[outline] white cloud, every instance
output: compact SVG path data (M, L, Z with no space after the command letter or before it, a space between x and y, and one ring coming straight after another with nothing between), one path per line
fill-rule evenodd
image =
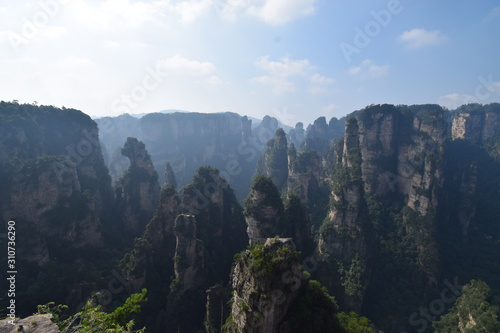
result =
M313 67L307 59L299 60L293 60L286 57L282 58L278 61L270 61L268 56L258 58L255 62L256 66L263 69L267 71L274 76L287 77L295 75L302 75L315 68Z
M219 85L223 83L223 82L218 76L214 75L213 75L209 77L211 78L206 79L205 82L211 85Z
M455 109L459 107L461 105L470 103L474 103L478 102L476 98L474 96L465 94L454 93L439 97L439 99L438 103L443 106L445 106L450 109Z
M213 0L213 4L214 8L218 13L221 18L228 21L235 21L242 10L249 7L252 3L253 0Z
M325 85L332 84L336 81L332 78L329 78L321 75L319 74L315 74L310 77L310 81L314 84L321 84Z
M172 6L173 11L177 13L180 17L180 21L185 24L189 24L205 14L208 10L212 4L212 0L192 0L190 1L185 1L179 2L173 5Z
M255 16L269 24L277 26L284 25L298 18L314 14L316 10L315 4L317 0L265 0L264 4L260 6L253 5L248 8L248 13Z
M122 45L119 42L115 41L105 41L104 44L105 47L110 48L118 48Z
M389 72L390 66L388 65L375 65L370 59L366 59L358 66L354 66L349 69L349 73L352 75L358 75L364 78L377 78L386 76Z
M324 114L330 114L334 112L338 107L334 104L330 104L328 105L323 107L322 110Z
M305 77L311 70L315 69L315 66L311 65L308 59L295 60L285 57L284 57L277 61L270 61L268 56L256 58L255 64L257 67L267 71L269 75L256 77L252 81L273 87L273 92L278 93L291 92L295 91L295 84L287 78L294 77Z
M165 21L164 18L165 13L173 10L169 3L164 1L144 2L140 1L120 0L108 0L100 2L90 2L82 0L71 0L67 5L71 12L74 19L92 30L110 31L118 27L125 28L136 29L148 24L163 25Z
M42 28L40 31L41 36L45 37L45 38L54 40L57 39L61 38L65 36L69 36L66 28L62 26L49 26Z
M215 64L206 61L202 62L194 60L190 60L179 55L176 55L171 57L164 59L158 61L157 66L161 70L171 74L181 75L188 76L198 76L209 75L215 71Z
M413 29L408 31L403 32L398 38L399 41L406 44L406 47L410 49L415 49L423 47L437 45L442 43L448 40L448 37L440 32L440 30L430 31L423 29Z
M291 92L295 91L295 88L293 83L286 79L282 77L270 76L259 76L261 77L256 77L252 79L252 81L272 87L273 94L274 93L279 94L287 92Z
M326 93L330 90L323 86L313 86L307 89L309 93L317 95Z
M75 56L72 55L62 59L57 62L57 65L63 69L73 69L91 66L94 65L94 62L88 58Z
M378 66L371 64L369 68L369 73L371 77L382 77L387 75L389 71L389 65Z
M40 60L41 59L30 57L18 57L20 58L2 59L1 62L8 65L21 65L25 66L30 65L35 65L39 64Z

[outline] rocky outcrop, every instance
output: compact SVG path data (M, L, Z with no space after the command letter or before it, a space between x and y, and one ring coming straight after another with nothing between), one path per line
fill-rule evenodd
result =
M483 144L488 142L492 138L500 134L500 104L496 103L483 106L478 104L470 104L459 107L453 114L451 131L452 139L462 139L470 141L477 144Z
M289 149L289 159L288 163L289 167L289 174L287 182L287 190L289 194L293 193L299 196L303 204L309 204L312 200L316 199L316 196L319 191L319 185L321 178L321 159L315 151L302 152L297 156L293 147L293 150Z
M339 266L338 275L324 272L323 282L332 287L345 305L358 311L362 309L367 290L372 280L381 278L372 274L374 262L381 259L374 249L378 247L377 242L390 241L415 254L416 270L424 274L431 285L437 277L439 261L436 230L437 222L436 218L444 181L444 168L443 159L447 137L446 114L441 107L433 105L409 107L397 107L389 105L370 106L347 120L342 150L334 155L342 156L340 162L335 162L332 186L331 206L321 232L318 249L320 256L334 258ZM392 249L379 256L392 257ZM398 230L388 236L387 230ZM413 236L411 241L407 241L409 233ZM340 285L344 287L340 290L335 288ZM386 206L390 202L394 207Z
M265 242L267 238L273 237L284 233L285 231L283 216L284 208L278 190L270 178L263 176L257 176L254 180L250 193L245 202L245 218L247 226L247 233L249 238L250 244L257 244Z
M288 140L290 143L295 145L296 147L300 147L305 138L305 132L304 127L302 122L298 122L293 129L290 130L288 134Z
M128 138L122 150L122 154L130 159L130 167L123 177L121 178L119 183L122 189L122 195L118 199L118 204L123 214L123 224L126 232L132 236L136 236L142 233L147 223L151 218L154 211L158 205L160 187L158 181L158 176L154 168L150 157L143 143L134 138Z
M170 163L167 162L165 166L165 176L164 174L165 180L165 186L171 186L174 188L178 187L177 186L177 182L175 176L175 174L170 164Z
M220 333L225 320L228 316L230 312L230 309L228 305L229 299L228 294L228 290L220 285L216 285L211 287L206 291L207 295L206 310L205 325L205 329L207 333Z
M436 210L437 204L436 194L442 184L443 174L442 158L447 131L444 111L438 106L424 106L420 109L413 110L413 114L408 110L400 110L392 106L383 106L379 109L375 108L367 110L360 115L360 135L361 169L365 192L381 197L394 193L400 193L405 196L406 205L423 215L430 214Z
M0 224L5 227L8 221L15 221L17 265L23 268L24 274L18 278L18 297L17 310L20 315L32 313L37 305L53 301L67 304L71 290L88 278L87 272L95 270L95 257L103 248L108 222L107 216L111 213L112 201L111 181L107 173L100 147L97 125L91 118L77 110L24 104L0 102L0 181L2 185L0 192ZM70 279L66 273L70 270L76 272Z
M21 319L15 319L13 323L9 323L9 319L5 319L0 321L0 333L17 333L21 332L26 333L61 333L58 327L52 320L52 315L48 314L42 315L35 315L31 316Z
M300 147L300 151L306 151L315 150L318 154L322 155L327 152L332 143L337 139L343 136L345 120L345 117L340 119L334 118L331 119L327 125L326 117L320 117L315 120L313 124L310 124L307 128L304 141Z
M337 177L332 194L332 207L328 214L329 224L319 241L319 251L321 255L332 253L339 255L346 258L351 258L357 253L366 253L366 246L363 234L363 226L360 217L360 212L359 208L364 205L363 190L361 179L361 162L359 145L360 145L359 127L357 119L351 118L346 124L345 136L344 140L342 160L342 165L338 167L336 173ZM344 237L347 235L352 235L355 237Z
M233 295L230 324L225 332L257 332L262 333L293 332L292 327L286 320L290 307L307 284L308 278L299 268L299 262L295 251L295 247L291 239L274 238L265 240L266 242L240 254L235 264L232 275L233 280L232 285L234 291Z
M276 119L269 117L252 129L252 120L230 112L213 114L199 113L177 113L156 113L146 115L139 119L134 118L128 115L112 118L103 118L95 120L102 128L103 133L102 141L112 159L110 163L110 169L114 179L119 179L128 167L126 159L122 159L119 149L128 136L132 136L143 142L147 148L154 166L158 173L160 185L165 183L164 172L165 163L169 162L175 174L178 186L184 186L190 183L197 169L202 166L209 165L218 169L234 190L237 196L241 200L246 196L255 169L255 165L267 141L273 137L278 125Z
M195 289L201 286L205 280L208 272L207 261L207 255L203 246L201 240L197 239L198 234L196 220L194 215L189 215L181 214L176 218L174 232L176 239L176 246L174 260L175 279L178 286L175 291L179 298L186 290Z
M288 174L288 159L287 152L288 148L286 136L284 130L280 128L276 132L274 138L268 141L264 153L257 164L256 173L258 175L264 175L271 178L273 182L279 190L283 189L286 185Z
M144 234L136 243L134 250L123 260L128 272L130 284L135 291L146 287L150 293L148 304L143 305L148 316L154 315L155 321L147 325L155 332L163 332L166 327L175 327L181 332L192 332L202 328L205 315L206 290L217 283L224 285L229 282L229 274L234 254L242 250L248 243L242 210L227 182L220 175L218 170L208 167L199 168L191 184L183 188L178 194L172 186L162 189L160 204L155 216L148 225ZM155 304L149 309L149 303ZM187 307L191 311L182 311Z
M60 257L70 249L81 249L102 245L100 212L111 200L111 184L104 165L98 138L97 126L90 118L79 111L68 109L63 110L50 107L41 107L2 102L0 109L1 124L0 137L0 166L3 186L0 204L3 221L15 220L19 229L19 252L25 260L41 265L47 263L51 258Z

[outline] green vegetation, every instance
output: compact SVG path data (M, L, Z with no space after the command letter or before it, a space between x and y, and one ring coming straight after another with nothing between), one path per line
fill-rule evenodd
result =
M63 333L71 332L76 333L130 333L134 332L139 333L145 332L145 328L139 329L134 329L135 324L134 320L130 319L131 316L140 312L140 304L147 301L146 294L148 290L144 289L139 293L133 294L126 300L122 306L118 307L109 313L101 311L101 306L95 304L93 300L88 301L81 311L73 315L66 319L62 319L65 311L67 307L50 303L38 306L38 310L37 314L52 314L54 321Z
M262 206L270 206L278 209L279 215L282 215L284 209L283 204L279 192L277 188L274 184L270 177L267 177L263 175L259 175L254 178L251 188L251 192L245 200L245 214L248 215L254 214L258 212L257 207L253 206L253 201L252 192L258 192L264 195L264 199L260 202Z
M376 333L377 331L371 327L372 325L369 319L365 317L363 317L356 313L352 311L348 313L343 312L339 313L337 317L343 332L348 333Z
M343 286L347 295L355 297L361 299L364 294L365 290L367 286L366 271L366 264L360 259L359 255L356 255L350 264L348 269L344 269L341 265L339 271L342 276L341 278Z
M353 312L348 313L340 312L335 299L329 295L327 289L318 282L314 280L310 280L304 290L292 305L288 317L295 332L323 333L328 332L353 333L377 333L371 326L370 320Z
M463 287L461 296L457 299L453 306L446 315L441 316L439 320L433 323L436 333L459 333L463 332L472 333L483 333L500 332L500 309L498 300L494 300L492 296L491 290L484 282L477 280L473 280Z
M338 311L338 307L334 298L328 294L328 291L318 281L310 280L305 289L298 297L291 307L288 317L295 332L308 332L312 333L335 332L341 332L341 327L336 315Z

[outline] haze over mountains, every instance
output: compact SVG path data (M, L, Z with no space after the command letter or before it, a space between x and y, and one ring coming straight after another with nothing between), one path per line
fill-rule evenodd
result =
M370 105L340 119L320 117L310 125L299 123L293 128L282 128L276 118L266 116L256 126L250 118L233 113L154 113L138 118L127 115L94 119L77 110L0 101L0 128L1 232L6 232L7 221L16 221L18 274L16 300L18 316L30 316L39 304L52 302L69 305L68 315L73 314L89 298L110 313L128 297L146 287L148 302L142 304L140 313L133 315L137 328L146 327L147 332L419 332L451 332L467 329L479 332L498 332L500 327L498 302L500 275L500 104L468 104L450 112L438 105ZM4 267L8 260L3 250L0 259Z

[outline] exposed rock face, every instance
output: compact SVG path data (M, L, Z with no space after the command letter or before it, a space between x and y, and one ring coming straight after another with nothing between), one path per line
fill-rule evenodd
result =
M266 149L257 165L256 174L259 175L264 175L270 177L277 188L281 190L286 184L288 176L288 158L287 153L288 147L285 132L281 128L276 131L275 137L267 142Z
M366 253L365 238L361 236L363 227L359 217L360 212L358 208L364 204L363 189L360 177L361 170L360 161L359 136L359 127L356 119L351 118L346 124L343 154L342 159L342 165L344 176L343 183L338 184L332 193L332 197L334 205L329 213L328 217L331 222L330 227L332 230L319 240L319 250L321 254L332 252L350 258L357 252ZM359 235L354 241L342 235L349 233Z
M298 195L303 204L310 204L311 199L315 200L315 196L319 191L319 185L321 174L321 160L315 151L310 151L306 152L302 152L294 158L293 156L289 156L289 174L287 184L288 193L293 193Z
M484 106L478 104L464 105L457 109L453 116L451 133L452 135L452 139L464 139L479 144L485 143L490 139L499 134L500 130L500 104L496 103Z
M89 117L78 111L68 109L62 110L51 107L38 107L31 105L10 104L2 102L0 113L2 118L0 134L0 165L3 188L0 204L3 221L15 220L20 231L18 251L22 258L41 265L48 262L50 257L57 257L70 249L81 249L88 246L93 247L102 245L102 236L99 229L101 223L99 213L103 206L109 204L111 197L111 184L104 165L98 138L97 126ZM32 235L25 239L23 235Z
M311 223L307 208L296 194L290 194L286 197L284 214L285 228L284 236L292 238L298 250L307 255L314 251L314 242L311 233Z
M207 333L220 333L225 320L230 313L230 309L228 305L229 298L226 294L225 289L220 285L215 285L217 286L210 287L207 291L206 315L205 322L205 328Z
M245 202L246 208L245 218L247 225L247 231L250 244L257 244L265 242L267 238L276 236L285 231L283 217L284 207L276 187L270 178L263 176L258 176L254 181L251 191Z
M130 235L135 236L142 233L147 223L151 218L154 211L158 205L160 187L158 181L158 176L154 168L150 157L143 143L134 138L128 138L122 150L122 154L130 159L130 166L127 172L120 180L120 184L123 189L122 198L119 198L119 204L122 208L123 214L123 221L125 229Z
M246 196L256 164L267 141L272 138L278 126L275 118L268 117L252 130L252 120L233 113L204 114L200 113L178 113L165 114L159 113L146 115L139 119L126 115L114 118L104 118L96 120L103 132L102 141L112 159L110 163L110 170L114 179L118 179L127 169L128 163L121 155L119 151L121 146L128 136L132 136L144 142L150 154L154 166L158 173L160 185L164 183L164 163L169 162L175 174L178 186L185 186L189 183L199 167L206 165L212 166L220 170L222 175L229 181L237 196L241 200Z
M288 140L291 144L293 143L296 147L300 147L305 138L305 131L303 127L303 123L302 122L298 122L293 129L290 130L288 134Z
M305 139L300 147L300 151L307 151L314 150L321 155L327 152L334 140L342 137L344 129L345 117L340 119L334 118L331 119L327 125L326 117L320 117L314 121L314 123L308 126L305 136Z
M45 314L43 315L35 315L31 316L21 319L16 319L13 326L8 319L0 320L0 333L17 333L21 332L26 333L61 333L57 325L51 321L52 316L49 314Z
M422 215L428 214L435 210L437 206L436 192L442 184L442 167L439 157L443 154L446 135L445 115L443 110L435 107L428 110L417 111L414 116L407 111L402 112L393 107L388 106L382 111L370 110L361 115L359 134L361 158L361 169L365 192L379 196L385 196L391 193L398 192L404 195L408 206Z
M197 237L196 219L194 215L188 215L182 214L177 217L175 223L174 231L176 238L176 246L174 263L175 277L178 280L179 286L175 293L182 294L187 290L199 288L205 280L208 268L207 266L205 250L201 242Z
M175 188L177 187L177 183L174 172L170 164L170 163L167 162L165 166L165 186L171 186Z
M232 285L234 290L231 317L232 327L225 332L255 332L263 333L292 332L290 325L285 321L291 305L306 285L308 280L306 276L298 267L298 258L295 252L295 247L291 239L280 239L274 238L266 240L265 244L244 252L240 256L234 267L232 275L233 279Z
M227 284L234 254L242 250L248 243L242 210L236 199L232 190L216 169L205 167L199 169L191 184L183 188L182 193L177 193L173 187L168 187L162 190L160 205L155 216L148 225L145 233L136 243L134 250L126 258L130 281L135 290L148 287L150 302L144 305L145 313L156 318L156 322L147 324L154 332L163 332L166 327L174 327L181 332L194 332L202 327L205 314L206 290L217 283ZM168 289L168 282L173 275L175 278ZM155 304L149 309L149 303ZM182 311L187 307L191 311Z
M399 108L387 105L369 107L356 114L356 118L350 118L346 125L340 164L336 163L330 210L319 241L319 253L323 255L327 254L339 259L343 268L339 277L329 274L330 281L322 281L331 286L343 285L343 290L335 290L338 295L345 293L341 299L347 306L358 311L362 309L367 285L373 279L381 279L371 275L373 262L377 260L377 254L373 249L377 246L374 242L378 233L383 240L395 237L392 241L402 243L407 234L418 235L410 247L416 254L415 260L418 264L418 270L424 273L430 282L435 281L438 271L438 261L436 243L436 214L444 180L444 172L443 157L447 135L445 113L439 106L423 106L412 108ZM403 228L399 235L388 236L383 234L392 228ZM398 211L389 212L391 208L384 208L386 202L392 202L400 207ZM351 272L358 272L354 280ZM397 219L394 214L399 214Z
M88 278L84 272L91 272L91 258L103 248L103 230L106 226L106 217L112 205L111 181L107 173L100 147L97 126L88 116L77 110L24 104L0 102L0 181L2 185L0 192L0 224L3 231L9 220L15 221L16 233L16 248L18 265L23 267L24 273L18 280L18 298L17 309L19 314L32 313L36 305L54 301L67 304L67 297L77 284ZM70 267L79 275L69 279L65 273L47 276L62 267Z

